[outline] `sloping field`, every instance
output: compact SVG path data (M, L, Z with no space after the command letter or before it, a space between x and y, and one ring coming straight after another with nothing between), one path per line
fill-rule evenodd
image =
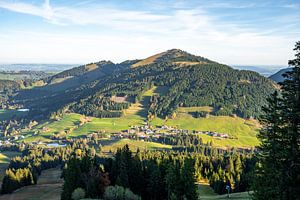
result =
M202 131L211 131L219 133L225 133L234 139L226 139L214 138L210 136L206 135L200 135L203 139L204 142L213 141L214 145L221 147L233 146L234 147L252 147L257 145L260 143L256 137L259 127L259 123L254 120L246 120L238 117L220 116L211 116L208 118L195 118L188 114L184 113L180 113L175 119L164 120L159 118L154 119L150 124L159 126L164 124L168 126L176 127L179 129L183 129L193 131L193 130Z
M115 152L118 148L122 148L127 144L129 147L131 151L135 152L138 150L136 149L145 150L167 150L172 148L172 146L170 145L166 145L158 143L152 142L139 141L127 139L123 139L121 140L105 140L100 142L102 146L102 151L105 155L106 154L110 152Z

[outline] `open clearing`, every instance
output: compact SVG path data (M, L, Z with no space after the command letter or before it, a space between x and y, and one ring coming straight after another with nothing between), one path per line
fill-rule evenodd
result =
M230 199L239 200L250 200L251 198L250 194L248 192L234 193L230 194L230 198L228 198L226 194L224 195L219 195L215 193L211 187L207 184L202 184L198 186L200 187L199 188L198 193L201 200L226 200Z
M100 141L100 142L102 146L102 153L104 154L108 154L112 152L117 152L115 151L119 148L122 148L127 144L129 147L131 151L135 152L138 150L136 149L145 150L169 150L173 147L170 145L166 145L158 143L152 142L139 141L135 140L126 139L122 139L120 140L104 140Z
M37 185L28 186L21 188L13 193L11 194L2 195L0 196L0 200L59 200L61 195L63 180L59 178L61 174L61 170L57 168L53 169L51 169L43 171L40 177L39 177Z

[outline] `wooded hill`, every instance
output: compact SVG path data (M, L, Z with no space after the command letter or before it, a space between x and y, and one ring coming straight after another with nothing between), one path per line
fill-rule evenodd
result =
M103 61L89 64L68 70L42 80L45 86L38 87L28 90L21 90L15 97L11 98L11 103L20 104L29 109L32 117L39 118L43 118L51 115L51 113L70 111L97 117L118 117L122 115L122 110L128 108L131 104L140 100L142 93L154 86L163 86L165 92L152 96L149 102L149 115L163 117L168 117L172 116L178 107L203 106L210 106L214 108L214 115L228 115L235 114L242 117L257 117L261 111L261 106L266 103L266 97L278 86L274 82L252 71L236 70L226 65L221 64L202 57L193 55L181 50L173 49L150 57L143 60L124 61L123 63L115 64L109 61Z

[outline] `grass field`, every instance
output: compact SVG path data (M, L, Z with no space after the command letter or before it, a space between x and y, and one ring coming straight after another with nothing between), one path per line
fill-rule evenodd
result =
M55 168L55 169L44 170L38 180L38 183L35 185L23 187L11 194L2 195L0 196L0 200L9 200L7 199L17 200L59 200L61 194L63 181L64 180L60 179L61 174L61 170L59 168Z
M200 107L180 107L177 109L178 113L187 113L191 112L202 111L209 112L209 113L213 111L213 108L208 106L204 106Z
M216 194L210 186L206 184L202 184L198 186L200 187L199 188L198 192L199 196L199 199L204 200L226 200L230 199L239 200L250 200L251 198L250 194L248 192L236 193L230 194L230 198L228 198L226 194L224 195L220 195Z
M103 140L100 142L102 146L102 152L105 154L107 154L111 152L117 152L115 151L119 148L122 148L127 144L129 147L131 151L135 152L138 150L136 149L145 150L167 150L172 148L172 146L158 143L141 141L131 140L127 139L124 139L120 140Z
M162 119L158 118L154 119L151 123L153 125L160 125L164 124L169 126L176 127L180 129L206 131L212 131L220 133L226 133L233 137L237 139L220 139L214 138L210 136L205 135L201 135L204 142L213 141L214 145L219 146L224 146L247 147L254 146L258 144L258 140L255 135L258 133L259 125L255 120L246 120L238 117L220 116L211 116L208 118L195 118L188 114L184 113L179 113L175 119L170 119L166 121Z
M226 133L235 138L236 139L220 139L205 135L200 135L203 139L204 142L213 141L215 146L224 147L251 147L258 144L258 140L256 136L260 125L254 120L246 120L238 117L220 116L211 116L208 118L194 118L190 115L185 113L181 113L174 119L170 119L167 121L157 118L150 123L155 126L164 124L169 126L173 126L182 129L192 130L211 131L222 133ZM91 121L79 127L76 125L82 116L78 114L68 114L59 121L46 122L35 127L31 132L25 133L25 135L30 136L23 139L28 142L39 140L46 141L50 141L50 136L53 134L63 130L74 129L68 136L71 137L76 137L99 131L114 132L118 132L122 130L126 130L134 125L143 125L144 120L141 116L132 114L118 118L91 118ZM41 131L40 135L31 136L33 131ZM48 128L47 132L42 132L43 126Z

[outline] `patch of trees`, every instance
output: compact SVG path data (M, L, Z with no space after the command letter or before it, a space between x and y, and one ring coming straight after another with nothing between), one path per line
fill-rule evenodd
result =
M0 80L0 108L4 109L8 107L10 104L10 99L19 89L20 91L21 86L18 82L10 80Z
M63 191L60 198L67 200L72 199L72 193L78 188L84 189L86 196L90 198L95 198L102 197L104 193L106 187L109 186L110 182L108 175L96 162L96 158L82 153L80 149L77 149L67 163L66 167L63 172L64 183L63 187Z
M191 200L198 199L197 188L195 181L193 160L187 158L182 162L165 159L162 164L153 158L149 159L140 157L142 154L133 155L127 145L116 152L114 159L102 159L97 162L97 158L82 154L77 151L67 164L63 174L65 181L62 195L62 199L71 199L73 192L78 188L83 188L85 191L85 197L92 198L117 199L121 199L121 196L130 196L134 199L140 199L139 196L143 199L168 199L166 198L181 199L186 198ZM104 168L100 166L102 162ZM110 185L115 187L107 187Z
M266 78L261 76L257 73L249 71L241 71L235 70L227 66L215 63L204 64L186 67L163 73L155 77L155 82L159 85L168 86L169 89L166 95L161 96L157 96L155 101L151 102L153 105L150 110L151 113L158 116L169 116L180 106L184 106L188 107L195 106L213 106L217 111L215 114L222 115L237 114L237 115L245 118L252 117L258 117L261 112L261 106L266 103L266 96L271 93L274 89L271 81Z
M90 116L102 118L107 118L120 117L122 114L121 110L126 109L129 107L130 103L126 102L122 103L118 103L111 100L110 97L98 96L93 96L83 100L82 100L78 103L72 104L69 108L70 111Z
M10 163L6 171L2 184L2 188L1 193L3 194L10 193L19 188L28 185L36 184L39 176L42 172L44 170L57 167L62 166L71 158L73 154L76 150L80 150L83 155L89 155L96 156L96 151L94 147L94 143L92 139L78 139L76 140L69 140L70 144L68 146L61 148L56 148L46 149L32 145L25 144L21 144L23 143L11 145L1 146L1 150L11 150L9 151L17 150L22 152L22 156L11 159ZM91 147L88 146L91 145Z
M27 129L31 129L34 126L38 124L36 121L32 121L22 117L23 115L12 114L10 118L12 119L8 120L4 120L0 121L0 129L3 134L2 136L5 137L10 136L17 135L22 131Z
M152 157L150 153L145 155L138 153L134 156L126 144L122 149L119 149L115 155L115 159L110 159L105 163L105 168L109 175L112 185L119 185L129 189L134 193L141 196L144 199L168 199L172 198L177 199L198 199L197 192L197 187L195 183L193 160L187 158L179 162L180 160L162 159L162 157L156 156Z
M53 168L62 163L58 156L54 155L51 151L47 152L40 149L31 150L27 150L23 151L23 157L16 157L11 160L9 165L6 171L3 179L1 192L2 194L11 193L15 190L21 187L29 185L36 184L39 175L41 174L42 170Z
M189 112L189 114L190 114L195 118L201 118L208 117L206 116L210 113L209 112L203 111L195 111L193 112Z

